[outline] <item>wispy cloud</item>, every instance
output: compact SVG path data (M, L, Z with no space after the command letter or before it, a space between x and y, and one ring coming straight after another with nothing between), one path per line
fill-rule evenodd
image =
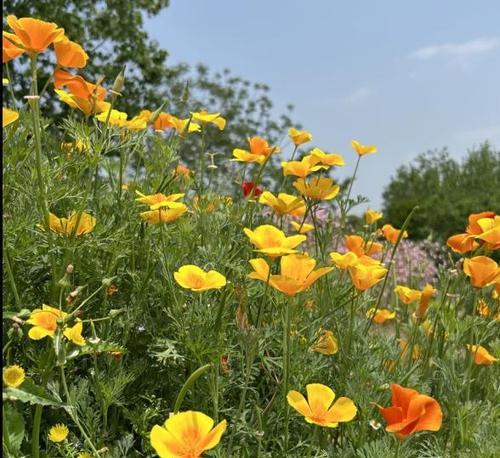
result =
M459 43L448 43L437 45L433 45L421 48L416 50L410 54L410 57L416 58L421 60L425 60L440 57L447 57L462 60L476 55L485 54L492 51L500 46L500 40L497 38L479 38L470 41Z
M372 95L373 91L369 87L365 86L363 86L354 91L353 93L343 99L344 102L348 104L353 104L358 102Z

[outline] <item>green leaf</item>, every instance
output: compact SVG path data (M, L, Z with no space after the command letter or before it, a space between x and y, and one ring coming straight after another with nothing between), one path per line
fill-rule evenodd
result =
M4 418L5 420L3 426L4 430L3 434L5 439L7 436L8 445L4 438L4 445L6 445L8 449L8 453L15 456L20 452L20 448L24 437L25 429L25 422L23 416L11 404L6 404L3 406L4 410Z
M66 408L67 406L59 399L57 399L49 394L44 388L36 385L30 380L25 380L22 385L16 388L9 387L3 390L3 400L10 399L18 400L22 402L28 402L33 405L52 406Z
M125 353L124 347L118 344L110 342L110 343L102 341L95 344L91 344L87 338L87 344L81 347L74 348L67 353L66 358L68 361L76 357L86 355L92 354L107 353L116 352Z

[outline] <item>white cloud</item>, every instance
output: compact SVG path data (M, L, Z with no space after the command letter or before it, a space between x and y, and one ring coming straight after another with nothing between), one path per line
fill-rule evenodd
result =
M343 99L345 103L349 104L353 104L358 102L372 95L373 91L368 87L364 86L359 88L351 94Z
M462 60L475 55L485 54L499 47L500 45L500 40L497 38L479 38L477 39L461 43L447 43L439 45L434 45L421 48L416 50L410 54L410 57L416 58L421 60L425 60L437 57L447 57Z

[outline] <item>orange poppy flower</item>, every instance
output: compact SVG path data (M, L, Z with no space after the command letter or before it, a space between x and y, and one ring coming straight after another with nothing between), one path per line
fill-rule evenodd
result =
M500 269L494 260L485 256L477 256L472 258L464 260L463 270L466 275L471 278L472 285L477 288L482 288L494 284L500 284Z
M392 398L392 406L386 408L377 406L387 422L386 432L395 433L397 437L403 438L420 431L437 431L441 428L443 415L439 403L431 397L420 393L413 389L402 387L396 384L391 384Z
M468 225L465 233L457 234L448 238L447 245L454 251L460 254L466 253L476 249L480 245L474 239L482 235L486 230L493 228L487 222L488 218L492 220L495 218L495 213L490 211L484 211L486 212L474 213L468 216ZM484 227L488 224L488 228Z
M61 69L54 71L54 85L56 89L60 89L66 86L70 93L85 100L88 100L95 96L97 100L104 101L106 91L102 86L98 86L85 80L85 79L78 75L74 75Z
M424 318L426 312L431 298L438 291L429 284L426 285L421 292L419 305L415 313L415 317L420 320Z
M64 35L64 29L58 27L57 24L48 22L33 18L23 18L19 19L13 15L7 16L7 23L14 32L15 38L8 34L8 38L13 40L14 44L21 46L26 50L30 52L37 53L43 52L51 44Z
M78 68L83 68L86 64L89 57L83 48L78 44L68 39L57 41L54 43L54 47L57 60L57 63L61 66L65 67Z
M5 35L12 35L5 32L2 38L2 45L3 49L2 54L2 60L4 64L24 53L23 49L17 46L5 37Z
M381 228L381 232L387 241L388 241L392 244L396 243L398 238L401 231L395 228L391 225L390 224L386 224ZM407 230L403 232L402 238L407 238L408 236Z
M496 358L487 351L487 349L479 345L467 345L468 350L473 353L474 359L474 363L477 365L491 365L499 360Z
M381 281L388 270L380 265L366 265L359 262L358 263L348 268L351 280L356 288L361 291L364 291L370 288L380 281Z
M355 235L350 235L345 237L345 244L348 250L354 253L359 257L364 255L371 256L382 251L383 247L382 244L376 242L370 241L365 242L365 241L361 236Z
M367 318L372 319L375 323L380 324L382 324L389 320L396 318L396 312L388 310L389 309L380 309L370 308L367 312L366 314Z

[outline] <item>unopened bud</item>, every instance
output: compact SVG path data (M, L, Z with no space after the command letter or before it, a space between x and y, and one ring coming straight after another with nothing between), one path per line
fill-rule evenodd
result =
M107 288L109 288L111 286L113 278L104 278L102 281L102 285Z
M71 284L68 279L66 274L58 281L58 285L62 288L65 289L70 287L71 285Z
M69 264L66 269L66 272L68 275L73 273L74 269L74 268L73 264Z
M109 312L108 316L111 318L113 318L117 316L123 312L123 309L111 309Z
M165 101L165 102L161 104L159 108L152 113L149 118L148 121L149 124L154 124L156 120L157 120L164 108L167 103L167 101Z
M190 83L186 82L185 87L182 93L181 98L181 103L185 104L183 105L187 104L189 97L189 84Z
M124 87L125 80L124 75L125 69L125 65L115 79L111 89L110 90L113 96L119 96L123 95L121 93Z

